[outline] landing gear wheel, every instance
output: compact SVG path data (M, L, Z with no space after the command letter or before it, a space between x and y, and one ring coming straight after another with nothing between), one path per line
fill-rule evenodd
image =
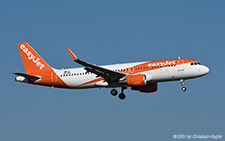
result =
M185 91L188 89L186 87L182 87L182 91L186 92Z
M111 95L116 96L118 93L116 89L113 89L110 91Z
M187 89L188 88L184 87L184 80L182 79L180 80L182 87L182 91L184 91L184 93Z
M123 93L120 93L118 97L122 100L124 100L126 97L127 96Z

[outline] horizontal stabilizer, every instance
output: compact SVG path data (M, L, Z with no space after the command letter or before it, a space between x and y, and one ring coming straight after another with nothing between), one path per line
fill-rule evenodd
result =
M28 80L36 81L41 78L37 76L34 76L21 73L12 73L19 76L22 76Z

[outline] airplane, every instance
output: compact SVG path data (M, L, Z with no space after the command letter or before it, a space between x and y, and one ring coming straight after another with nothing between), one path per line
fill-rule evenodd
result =
M203 76L209 73L209 68L205 66L200 64L198 61L190 59L182 59L179 57L176 59L171 59L154 61L150 61L130 63L119 64L98 66L94 64L89 63L80 59L67 47L67 50L73 61L74 61L84 67L78 68L60 69L56 69L47 64L43 58L26 42L17 43L26 73L13 73L18 76L14 79L17 81L32 84L52 87L74 89L99 88L112 88L110 92L113 96L117 96L123 101L126 97L123 91L129 87L133 90L138 91L144 93L151 93L157 91L159 82L174 81L180 81L182 87L182 91L186 91L187 89L184 85L184 80L191 79ZM118 95L116 88L121 88L121 93Z

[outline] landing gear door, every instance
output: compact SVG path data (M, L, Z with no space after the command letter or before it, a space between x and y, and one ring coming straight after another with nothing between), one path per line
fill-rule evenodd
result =
M178 71L184 71L184 60L178 60Z

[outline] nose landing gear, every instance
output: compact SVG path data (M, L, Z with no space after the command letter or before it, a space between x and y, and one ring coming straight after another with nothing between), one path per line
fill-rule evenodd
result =
M182 79L180 80L182 87L182 91L184 91L184 93L187 89L188 88L184 87L184 80Z
M186 92L185 91L188 89L186 87L182 87L182 91Z

